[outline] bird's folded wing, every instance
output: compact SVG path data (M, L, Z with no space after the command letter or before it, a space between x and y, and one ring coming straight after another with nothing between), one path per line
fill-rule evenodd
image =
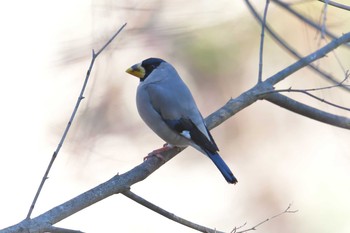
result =
M215 153L219 150L217 146L213 140L209 140L213 138L212 137L208 130L208 134L210 138L210 139L208 139L206 135L201 132L193 122L189 119L183 118L181 118L177 120L168 120L164 119L164 120L169 127L183 136L191 140L196 144L203 150L211 153Z

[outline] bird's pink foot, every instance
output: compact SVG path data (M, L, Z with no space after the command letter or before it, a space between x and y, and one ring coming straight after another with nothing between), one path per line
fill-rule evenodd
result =
M166 144L163 145L163 147L155 150L150 153L145 157L144 156L144 161L153 156L155 156L163 161L165 161L165 159L161 154L161 153L169 150L174 147L170 145L166 143Z

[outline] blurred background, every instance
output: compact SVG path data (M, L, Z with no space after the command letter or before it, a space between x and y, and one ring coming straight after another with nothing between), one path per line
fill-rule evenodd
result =
M25 218L34 195L52 154L58 143L78 97L91 57L91 49L98 50L123 23L129 23L125 29L96 61L82 104L64 145L55 163L32 216L36 216L107 180L117 173L124 173L142 162L143 156L164 144L141 120L136 110L135 97L138 79L124 73L128 67L149 57L160 57L174 65L191 90L203 115L207 116L233 98L252 87L257 82L260 27L244 3L240 1L179 0L119 1L64 1L57 2L37 1L19 1L3 3L0 11L2 84L0 88L1 119L0 176L1 193L0 204L0 229L14 224ZM235 186L228 185L210 161L192 148L188 148L145 180L133 186L132 191L168 211L199 224L228 232L246 222L248 228L286 209L290 202L297 213L284 215L259 227L258 232L329 232L335 229L340 233L350 232L350 156L349 131L323 124L293 113L264 101L260 101L245 109L212 131L223 157L240 182ZM190 229L173 222L135 203L121 195L115 195L72 216L55 225L88 232L195 232ZM307 55L325 44L329 40L322 40L319 33L271 2L268 15L269 24L302 55ZM266 34L265 41L263 78L267 78L296 61ZM315 64L342 81L350 63L349 48L342 47ZM278 88L313 88L332 85L308 69L303 69L277 85ZM327 11L327 29L338 36L350 31L350 12L328 6ZM293 8L318 24L322 19L323 3L311 1L295 1ZM350 108L349 92L336 88L315 92L321 98ZM309 105L350 118L349 112L343 111L296 93L285 94ZM263 1L252 2L261 15L264 7Z

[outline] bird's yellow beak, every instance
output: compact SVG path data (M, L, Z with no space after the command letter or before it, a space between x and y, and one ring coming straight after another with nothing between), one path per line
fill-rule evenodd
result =
M141 63L137 63L139 64L136 64L127 69L126 72L141 79L144 78L146 72L144 68L145 67L142 67Z

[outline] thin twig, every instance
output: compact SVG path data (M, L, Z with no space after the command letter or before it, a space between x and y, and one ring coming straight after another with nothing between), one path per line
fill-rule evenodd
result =
M278 0L270 0L273 2L286 10L293 15L317 30L320 31L322 30L320 26L318 24L307 18L290 7L290 5L282 1ZM337 36L327 30L325 30L325 35L326 35L333 39L337 38ZM345 44L346 48L350 48L350 45Z
M289 204L287 208L282 212L275 215L262 221L254 226L244 230L240 231L237 231L235 230L239 228L234 228L235 231L231 231L231 233L242 233L255 230L261 225L267 222L284 214L291 213L295 213L299 210L290 210L291 206L291 204Z
M272 93L265 96L264 95L264 99L281 107L288 110L301 115L305 117L325 123L334 126L346 129L350 129L350 119L339 115L332 114L328 112L317 109L290 98L279 93Z
M324 3L327 1L329 5L333 6L334 7L340 8L341 9L350 11L350 6L343 4L328 0L317 0Z
M295 49L294 50L290 44L289 44L284 40L273 30L271 28L267 23L265 27L268 32L269 32L273 39L275 39L280 46L285 49L295 57L300 60L302 57L301 55L297 53ZM314 65L310 63L309 65L308 63L308 67L320 75L328 81L335 84L339 83L332 75L328 74L324 71ZM256 19L262 24L263 20L262 19L249 1L250 0L244 0L247 5L247 6ZM341 86L341 88L346 89L344 90L350 91L350 89L344 86Z
M115 38L124 28L127 24L128 23L124 23L118 31L111 37L103 47L99 50L98 51L95 55L95 58L110 44Z
M347 81L347 78L345 79L337 85L328 86L316 88L299 89L292 89L291 87L287 89L283 89L275 90L268 93L277 92L286 92L286 90L289 90L299 92L303 91L306 92L311 92L323 90L335 88L340 86L344 84L342 84L346 79ZM350 87L350 85L343 85L346 86ZM266 93L261 93L264 94Z
M236 227L235 227L229 232L232 233L237 233L238 230L246 226L247 224L247 222L246 222L240 226Z
M350 108L344 107L340 105L338 105L326 100L315 95L310 93L310 91L317 91L314 89L308 89L310 90L304 89L295 89L289 88L287 89L280 89L269 92L270 93L275 93L280 92L278 93L285 92L293 92L302 93L307 95L315 99L332 106L343 110L350 111Z
M263 96L260 94L274 89L274 85L283 80L291 74L299 70L308 65L312 62L326 55L326 54L342 44L350 42L350 33L347 33L331 42L315 52L310 54L272 76L266 80L247 91L242 94L234 100L230 100L224 107L209 116L214 118L213 128L218 125L235 114L236 110L238 111L257 101L257 97L260 99L265 99L275 104L291 111L318 121L335 126L347 129L350 129L350 119L345 117L329 113L309 106L289 98L278 93L267 94ZM237 107L241 108L238 110ZM237 102L242 104L237 104ZM235 111L232 110L233 107Z
M330 0L325 0L324 9L323 7L323 12L322 12L323 14L321 26L321 39L325 39L325 35L326 27L327 16L328 2Z
M306 56L289 66L279 72L271 77L267 80L266 80L268 84L274 85L287 77L291 74L313 62L321 58L341 45L350 42L350 32L344 34L340 37L333 40L318 50Z
M259 64L258 79L258 83L260 83L262 82L262 78L263 62L263 54L264 40L265 30L268 7L270 2L270 0L266 0L264 12L262 25L261 34L260 44L259 59Z
M296 92L305 94L324 103L328 104L332 106L343 110L350 111L350 108L347 108L340 105L335 104L326 100L315 95L310 93L311 92L318 91L335 88L341 86L347 86L349 87L350 85L343 85L344 82L348 80L350 74L348 73L350 72L346 72L346 76L345 77L341 82L336 85L321 87L317 88L301 89L294 89L290 87L291 88L285 89L277 89L265 92L262 92L261 95L263 95L271 93L292 92Z
M125 190L122 194L127 197L145 207L165 217L178 223L183 225L201 232L208 233L219 233L221 232L215 229L211 229L201 225L192 222L188 220L182 218L174 214L169 212L166 210L159 207L139 196L129 190Z
M98 56L112 41L123 29L126 25L126 22L111 38L96 54L93 49L92 54L92 58L81 90L73 111L65 129L58 145L52 156L52 157L46 170L37 191L31 205L27 214L26 219L30 219L31 215L33 211L38 198L47 178L48 180L48 175L55 160L63 144L71 126L79 107L81 102L84 98L84 92L85 90L91 73L95 60Z

